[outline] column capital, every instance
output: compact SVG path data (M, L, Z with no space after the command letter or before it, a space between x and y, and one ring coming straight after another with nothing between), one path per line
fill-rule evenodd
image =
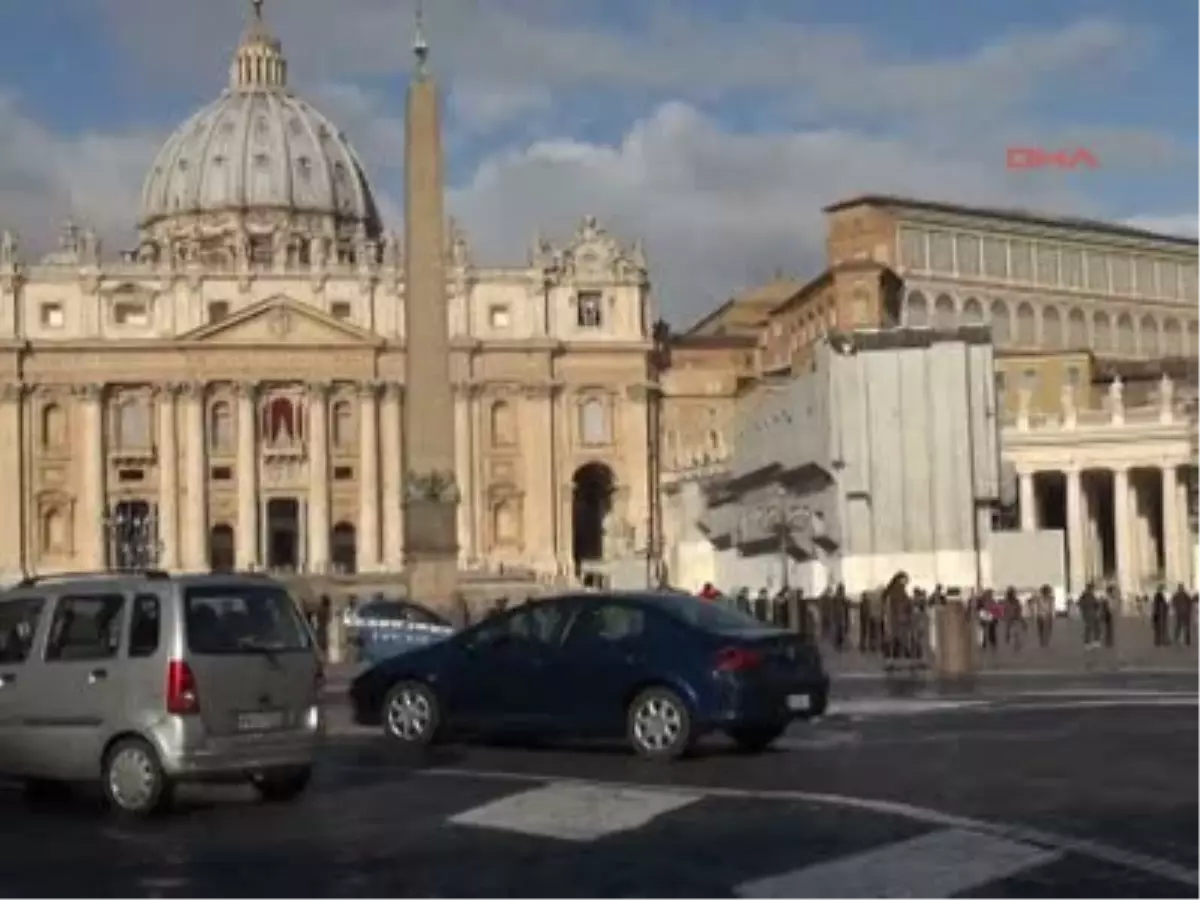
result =
M386 383L380 380L373 379L369 379L355 383L355 390L358 397L363 400L375 400L386 387Z
M182 383L176 382L164 382L153 385L153 393L155 398L161 400L175 400L183 391L184 387Z
M328 381L313 381L305 384L305 389L308 396L313 399L323 400L328 398L332 390L332 383Z
M259 392L259 383L255 381L245 380L241 380L233 383L233 391L236 397L240 399L255 399Z
M207 387L206 383L202 381L188 381L178 384L179 395L187 399L202 400L205 395Z
M387 400L399 400L403 398L404 392L404 383L396 381L386 380L382 382L383 395Z
M70 386L70 391L73 396L88 402L101 402L106 394L106 384L94 383L93 384L77 385Z
M530 383L522 386L522 394L525 398L535 400L542 400L551 399L559 389L559 385L552 383Z
M0 402L6 402L8 403L19 402L27 390L27 386L19 382L6 382L0 385Z

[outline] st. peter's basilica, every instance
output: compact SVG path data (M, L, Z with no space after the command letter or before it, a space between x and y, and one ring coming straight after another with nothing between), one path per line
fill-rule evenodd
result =
M107 255L87 227L66 226L57 251L38 261L24 258L16 232L6 231L0 244L0 470L0 507L21 522L19 534L0 544L0 574L104 567L149 544L165 569L249 568L301 573L401 571L404 558L405 296L403 242L383 229L365 168L339 127L289 88L287 60L256 6L231 63L228 87L169 136L144 179L135 250ZM522 568L553 576L602 555L607 545L644 543L647 517L647 419L648 281L645 257L587 216L569 241L557 246L534 236L526 262L498 269L474 264L466 237L451 223L446 252L456 451L459 562L464 569Z

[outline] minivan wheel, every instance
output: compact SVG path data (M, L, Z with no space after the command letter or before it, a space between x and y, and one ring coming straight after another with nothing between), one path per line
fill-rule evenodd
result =
M289 802L299 797L306 789L311 779L312 773L312 766L303 766L274 770L269 770L255 774L250 780L263 800L269 802Z
M690 749L692 742L692 727L690 714L684 701L675 691L661 686L642 691L627 708L627 737L636 753L647 759L670 760L680 758Z
M437 739L441 724L439 703L434 693L425 685L416 681L405 681L396 685L388 692L383 705L383 724L385 736L394 741L407 746L428 746Z
M106 754L102 768L102 784L105 795L113 809L120 813L135 816L148 816L162 809L169 803L173 787L163 770L157 754L148 742L139 738L126 738L117 742Z

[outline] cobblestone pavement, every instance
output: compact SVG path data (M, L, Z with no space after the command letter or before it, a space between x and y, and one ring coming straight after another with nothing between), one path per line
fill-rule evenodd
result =
M1195 703L1133 705L1120 709L1063 703L1026 709L1012 696L982 716L974 706L913 707L910 714L846 715L792 730L776 752L748 757L712 741L691 759L667 766L639 762L617 746L551 747L449 745L418 756L398 755L370 733L335 727L311 792L292 806L261 805L241 786L185 790L171 816L141 826L112 820L87 793L49 805L31 805L16 789L0 790L0 894L8 896L743 896L1197 896L1197 717Z

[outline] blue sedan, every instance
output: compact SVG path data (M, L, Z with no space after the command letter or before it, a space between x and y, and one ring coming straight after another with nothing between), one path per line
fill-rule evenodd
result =
M485 620L442 641L384 661L357 676L349 691L358 724L381 726L387 738L402 745L423 747L451 734L525 734L550 737L625 737L638 754L653 759L677 759L707 732L723 731L747 751L762 751L781 735L790 721L824 713L830 683L816 647L804 639L708 601L675 593L616 592L560 595L532 602Z

